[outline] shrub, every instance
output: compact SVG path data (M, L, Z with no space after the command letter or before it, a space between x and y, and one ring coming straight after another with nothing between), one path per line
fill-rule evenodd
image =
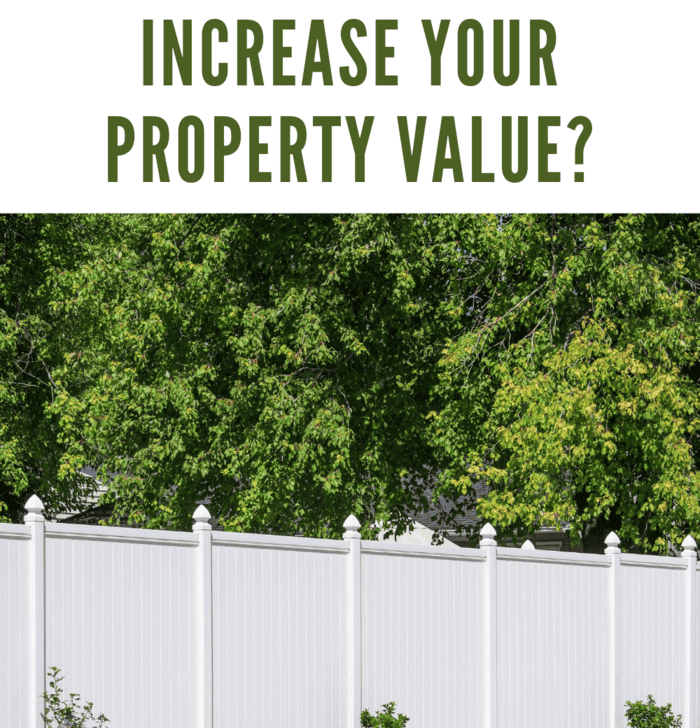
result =
M45 725L54 728L102 728L108 720L102 713L95 719L92 712L93 703L88 702L83 706L77 705L81 695L73 693L69 694L70 701L66 701L61 698L62 690L59 684L64 678L59 676L60 669L52 666L47 674L50 678L49 685L53 689L52 693L44 692L43 697L46 702L46 712L41 715Z
M384 710L377 713L376 716L372 716L369 711L365 709L361 713L361 728L404 728L410 719L406 716L401 714L394 715L395 702L391 702L382 706Z
M682 716L674 716L671 704L664 706L656 706L653 696L649 695L646 704L639 700L633 703L626 701L627 708L626 715L628 722L630 728L681 728L682 724Z

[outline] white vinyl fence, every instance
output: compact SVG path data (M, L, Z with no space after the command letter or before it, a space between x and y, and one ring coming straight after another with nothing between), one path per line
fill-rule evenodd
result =
M0 728L40 728L47 668L56 665L65 673L65 691L78 693L110 718L110 728L358 728L363 707L375 711L390 700L410 719L409 728L623 728L625 703L651 695L684 716L683 728L697 728L698 630L696 543L688 536L680 559L621 554L615 534L609 535L605 556L497 547L494 528L485 525L479 550L360 540L356 518L349 516L343 541L212 532L206 508L195 510L193 533L46 523L38 497L30 498L24 525L0 525Z

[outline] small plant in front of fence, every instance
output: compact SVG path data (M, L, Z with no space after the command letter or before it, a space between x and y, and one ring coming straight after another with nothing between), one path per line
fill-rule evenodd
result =
M53 728L103 728L109 720L102 714L95 718L92 711L94 703L88 702L84 706L79 706L80 695L75 693L69 693L69 701L64 700L61 696L63 692L59 684L64 678L59 675L60 669L52 666L47 674L50 678L49 685L54 692L44 692L43 697L46 703L46 712L42 714L44 725Z
M664 706L657 706L654 700L653 696L649 695L646 703L639 701L634 702L626 701L628 707L625 714L628 721L629 728L682 728L682 715L674 716L671 704Z
M394 715L395 703L392 702L382 705L383 711L378 711L376 715L372 716L367 708L361 712L361 728L404 728L410 719L406 716L401 714Z

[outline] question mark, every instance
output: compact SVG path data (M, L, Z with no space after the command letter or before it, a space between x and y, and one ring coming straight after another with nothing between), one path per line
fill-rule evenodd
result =
M578 116L570 121L567 128L574 130L579 126L583 127L575 146L575 164L583 164L584 148L592 132L592 123L586 116ZM574 177L574 182L584 182L584 173L581 171L576 171Z

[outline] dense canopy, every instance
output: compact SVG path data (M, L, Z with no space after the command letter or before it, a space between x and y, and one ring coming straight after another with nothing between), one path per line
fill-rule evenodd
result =
M565 527L589 549L598 549L605 534L614 527L626 546L663 552L690 532L700 533L699 483L697 470L700 230L695 216L509 215L339 215L335 216L52 215L0 217L0 500L7 519L18 520L28 494L39 493L50 515L83 505L93 483L78 473L89 465L111 481L106 499L139 524L188 529L196 503L204 499L227 529L337 536L351 511L366 525L382 521L401 531L440 494L457 503L442 516L444 528L454 527L455 515L472 506L505 537L522 539L544 525ZM476 504L473 484L485 480L491 492Z

